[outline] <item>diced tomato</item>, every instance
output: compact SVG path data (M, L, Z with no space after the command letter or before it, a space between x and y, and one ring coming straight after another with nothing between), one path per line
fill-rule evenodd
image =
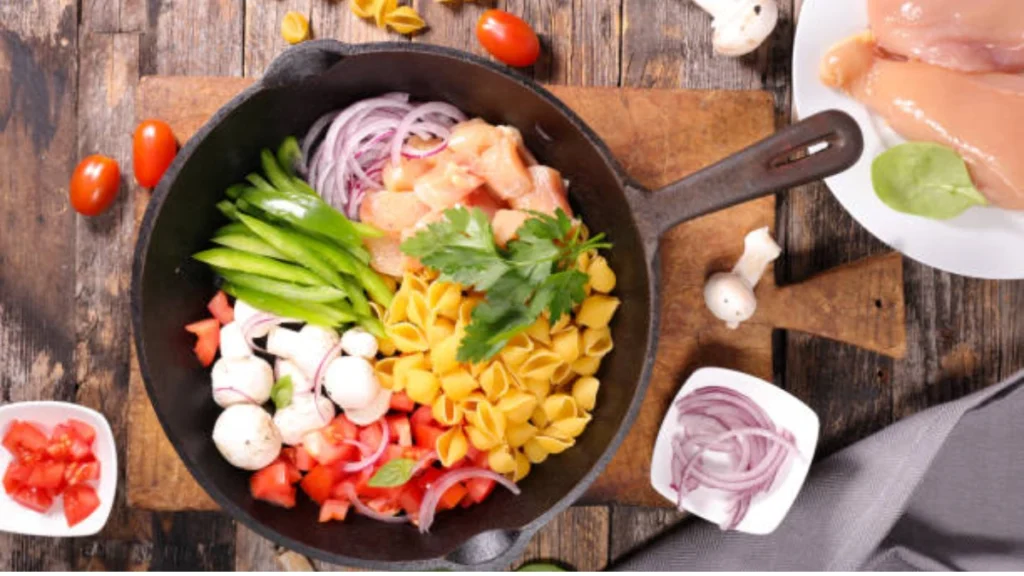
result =
M427 424L413 425L412 432L416 445L425 449L434 450L436 446L436 442L439 437L444 434L445 430L441 428Z
M342 414L337 416L330 424L329 426L334 438L339 444L344 440L355 440L358 438L359 428Z
M386 515L395 515L399 510L399 506L394 498L387 496L382 496L384 497L373 498L366 502L366 505L378 513Z
M468 508L474 505L475 503L469 494L468 494L460 501L459 506L462 508Z
M466 459L470 461L474 466L489 469L488 458L487 452L481 451L471 445L468 447Z
M65 424L71 427L81 440L82 439L87 445L91 446L96 436L96 432L92 426L79 420L73 419L68 419Z
M64 473L64 477L66 484L70 486L85 483L85 482L99 480L100 476L100 465L98 461L93 460L84 462L72 462L67 464Z
M69 423L65 423L56 426L50 438L46 451L47 455L55 460L72 461L84 461L92 459L91 440L85 440L74 426ZM96 433L92 432L93 438Z
M24 486L14 491L11 495L13 500L22 506L41 513L46 512L52 506L53 498L48 490Z
M473 478L465 482L469 499L475 503L482 503L492 492L496 485L496 481L486 478Z
M386 417L386 421L389 428L392 443L396 443L400 446L412 446L412 440L411 425L408 417L400 415L395 415Z
M447 510L455 507L468 493L465 487L461 484L456 484L449 488L442 496L438 505L438 510ZM442 471L436 468L427 468L420 477L419 484L424 490L428 490L433 483L444 474Z
M318 465L311 470L301 481L300 485L305 493L313 500L318 503L323 504L330 496L333 487L338 478L337 472L331 466Z
M345 500L327 499L321 506L319 517L319 522L323 523L331 521L344 521L351 506L350 502Z
M411 518L418 518L420 509L424 495L424 491L422 487L413 481L403 486L398 498L399 505Z
M218 291L216 295L208 302L207 308L214 318L218 320L220 324L225 325L234 321L234 311L228 300L227 295L222 291Z
M31 472L26 482L29 487L54 491L59 491L64 485L64 477L65 465L63 462L51 461L41 461L32 466Z
M413 446L403 447L402 457L410 459L418 462L427 456L427 454L432 451L424 447Z
M359 441L365 444L374 452L380 445L383 440L383 428L384 424L379 425L371 425L361 429L359 431L358 437Z
M358 452L355 447L342 444L334 439L331 429L327 427L310 433L303 437L303 446L310 456L318 463L324 465L330 465L340 461L353 459Z
M254 473L250 480L250 490L253 497L289 509L295 505L296 489L290 481L293 475L289 474L289 465L282 460L278 460L265 468Z
M404 458L405 452L403 447L395 444L389 444L385 449L384 453L379 462L381 465L395 459Z
M403 412L413 412L415 408L415 402L403 391L401 392L393 393L390 402L390 408L393 410Z
M86 485L76 485L68 487L64 494L64 513L69 527L72 527L84 520L94 512L100 506L100 500L94 488Z
M185 326L185 330L197 336L197 341L194 347L194 352L202 367L208 367L213 364L220 342L220 322L215 318L209 318Z
M300 445L301 446L296 447L294 454L294 463L299 470L303 472L307 472L313 468L316 464L315 460L304 447Z
M23 461L36 459L45 451L47 444L47 437L40 429L31 423L22 421L13 420L3 438L2 445L16 458Z
M415 427L418 425L430 424L434 423L432 412L432 408L429 406L421 406L420 408L416 409L410 418L411 425Z
M12 494L18 489L24 486L28 479L32 471L31 466L14 459L8 466L4 474L3 481L4 489L7 494Z

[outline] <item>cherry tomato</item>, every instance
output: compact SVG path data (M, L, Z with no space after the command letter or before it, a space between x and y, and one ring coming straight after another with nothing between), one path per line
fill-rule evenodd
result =
M540 44L538 36L526 22L511 13L496 9L491 9L484 12L478 22L476 29L476 34L479 41L488 52L499 60L511 66L518 67L524 67L532 65L538 58L540 53Z
M135 178L139 185L149 188L155 187L177 154L177 142L169 125L159 120L144 120L136 129L133 141L133 163Z
M70 184L70 200L73 207L78 213L87 216L95 216L106 210L113 202L117 195L120 184L120 172L118 164L114 159L99 155L90 155L80 162L73 173Z

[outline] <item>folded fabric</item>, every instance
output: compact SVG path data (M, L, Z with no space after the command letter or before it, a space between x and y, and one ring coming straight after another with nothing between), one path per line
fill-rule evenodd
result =
M901 421L815 464L801 493L783 523L773 534L762 536L720 531L716 526L693 518L617 564L611 570L648 571L785 570L981 570L1024 571L1024 371L1011 379L954 402L940 405Z

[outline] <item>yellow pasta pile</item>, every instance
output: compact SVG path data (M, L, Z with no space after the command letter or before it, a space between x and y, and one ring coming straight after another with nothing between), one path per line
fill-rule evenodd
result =
M398 6L398 0L350 0L350 9L356 16L366 19L373 19L378 28L390 27L400 34L409 35L417 32L425 27L425 23L415 9L410 6Z
M551 326L548 317L542 317L524 333L518 335L491 361L470 365L457 362L456 354L473 309L484 296L465 292L459 285L437 281L432 273L406 274L389 309L381 315L390 339L381 349L387 357L376 363L376 372L382 385L395 391L403 391L418 404L431 406L434 419L449 429L437 441L436 449L443 466L451 466L466 455L470 445L488 454L489 467L518 481L528 474L531 466L571 447L590 421L600 384L595 376L603 357L614 348L608 325L620 302L610 294L617 280L604 258L595 254L583 254L576 265L590 275L586 299L574 311Z

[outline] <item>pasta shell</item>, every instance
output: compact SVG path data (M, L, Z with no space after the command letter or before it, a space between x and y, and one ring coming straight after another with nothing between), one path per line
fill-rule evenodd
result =
M501 443L501 439L493 436L488 432L474 426L469 426L465 428L469 441L475 449L483 451L489 450Z
M571 439L562 439L544 435L539 435L529 441L532 443L537 443L547 454L559 454L563 452L574 445L575 441Z
M479 388L479 383L470 373L463 369L458 369L441 377L440 382L441 388L446 396L455 402L464 402L473 392Z
M584 416L564 419L556 421L545 428L543 434L552 437L566 440L575 438L582 434L591 419L589 414Z
M501 358L509 369L515 371L525 362L534 348L534 343L525 333L521 333L511 338L500 354Z
M603 256L597 256L591 260L586 270L589 277L589 283L593 290L600 293L607 294L614 290L617 281L616 276Z
M573 384L572 391L572 395L576 402L578 408L590 412L596 407L596 399L600 384L598 379L591 377L581 377Z
M507 429L506 438L510 446L517 448L521 447L538 433L538 429L534 426L528 423L518 423L514 424L510 423Z
M446 374L458 368L460 364L457 360L457 353L460 342L460 340L456 335L452 335L439 342L432 348L431 355L432 366L437 374Z
M399 290L395 295L383 318L384 325L391 325L406 321L408 318L407 314L408 308L409 291Z
M520 377L527 380L543 380L550 381L552 376L559 365L564 362L559 355L549 350L543 349L539 349L533 351L525 360L517 371Z
M552 343L551 348L565 363L570 364L579 358L581 353L580 336L578 329L574 326L572 326L552 336Z
M529 440L523 447L523 453L527 458L530 463L535 464L543 463L547 458L549 453L535 438Z
M508 422L513 423L524 423L528 421L536 408L538 404L537 398L532 394L520 391L512 391L501 398L497 405L498 410L504 413Z
M433 350L443 340L455 334L455 325L452 320L442 317L435 317L428 322L426 328L427 340Z
M441 394L434 401L432 407L432 413L434 420L445 426L455 426L461 424L463 420L464 414L462 406L454 401L445 394Z
M425 293L413 291L408 295L407 316L409 321L418 327L424 330L428 327L430 320L430 309L427 303L427 299Z
M361 18L369 18L373 17L373 4L378 0L350 0L349 5L351 11L357 16Z
M527 456L522 451L515 451L514 455L515 457L515 470L513 476L513 481L518 482L527 476L531 469L531 465Z
M505 437L507 422L505 415L494 406L487 401L477 403L475 410L466 414L466 420L478 429L486 431L489 435L495 438L502 439Z
M564 386L573 380L576 376L572 369L570 364L562 363L558 367L553 374L551 380L555 386Z
M435 449L442 466L446 467L450 467L462 460L468 454L469 443L466 435L461 427L456 426L449 429L439 436L436 442Z
M384 356L392 356L397 353L397 347L394 342L394 341L389 338L378 338L378 351Z
M449 283L435 282L428 287L427 294L427 301L428 305L438 316L446 318L453 321L459 320L459 311L462 300L462 293L460 288L457 284Z
M478 377L480 385L489 401L495 402L506 394L510 387L511 376L503 364L500 362L492 362Z
M463 299L459 306L457 322L463 327L468 325L471 321L471 315L473 310L484 298L477 296L471 296Z
M488 467L495 472L502 474L509 474L514 472L516 468L515 458L510 448L507 445L499 446L491 450L488 455Z
M429 345L425 333L417 326L408 322L403 322L391 325L387 329L388 336L395 344L397 349L403 353L422 352L429 349Z
M620 304L620 300L614 297L605 295L596 294L586 298L581 305L579 310L576 315L576 323L591 328L599 328L608 326L611 319Z
M542 406L538 405L531 417L530 422L535 426L539 428L546 428L549 422L546 414L544 411Z
M613 342L609 328L606 326L599 328L591 328L584 331L582 338L583 354L592 357L602 357L609 353L613 348Z
M531 326L526 329L526 332L529 337L535 341L546 345L550 345L551 339L550 327L547 319L542 316L537 319Z
M436 375L427 370L419 369L408 370L406 377L405 390L409 398L419 404L431 405L440 392L440 383Z
M377 361L374 366L374 370L378 380L382 387L391 390L394 385L394 372L395 366L399 358L395 357L389 357Z
M409 6L402 6L393 10L385 16L385 23L400 34L406 35L410 35L422 30L425 26L425 22L415 10Z
M468 395L462 402L464 413L468 414L470 412L475 411L480 403L486 403L487 399L481 391L477 390Z
M539 399L543 399L549 395L551 390L551 385L550 380L546 379L541 380L539 379L528 379L524 381L524 388Z
M415 292L425 296L428 289L428 281L416 274L411 272L407 272L403 275L402 284L401 283L402 289L411 292Z
M551 334L556 334L561 332L570 328L576 328L571 325L572 319L570 315L564 314L550 326L550 330Z
M582 376L591 376L597 373L600 366L601 357L583 356L572 363L572 368L574 372Z
M577 415L577 407L574 399L570 396L566 394L555 394L546 398L542 403L542 407L549 423L569 418L575 418Z

